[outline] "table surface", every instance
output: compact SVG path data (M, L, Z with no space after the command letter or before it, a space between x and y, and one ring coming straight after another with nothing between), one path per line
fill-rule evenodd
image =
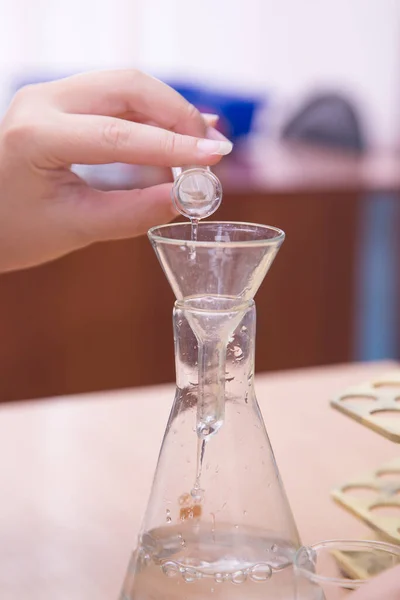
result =
M25 598L32 600L109 600L117 598L145 507L161 441L174 393L172 385L61 398L0 406L0 413L0 534L0 587L2 600ZM329 496L330 490L338 484L394 458L398 453L396 446L328 407L330 397L343 389L393 369L394 363L384 362L292 371L256 376L256 389L258 398L294 514L304 543L335 537L359 537L368 534L366 527L333 503Z

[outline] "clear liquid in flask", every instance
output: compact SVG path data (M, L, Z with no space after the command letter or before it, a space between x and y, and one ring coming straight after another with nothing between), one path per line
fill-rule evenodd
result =
M220 525L215 529L205 526L199 522L197 529L188 523L167 528L156 529L145 534L139 553L132 560L132 588L125 590L127 598L137 600L178 600L215 598L221 600L293 600L294 578L292 563L294 549L276 539L263 537L254 530L228 525Z

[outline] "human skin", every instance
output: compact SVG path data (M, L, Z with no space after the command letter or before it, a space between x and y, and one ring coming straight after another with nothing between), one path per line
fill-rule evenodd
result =
M140 190L101 192L88 185L70 169L73 164L99 164L122 163L159 166L214 165L232 149L232 144L212 127L216 118L206 118L173 89L154 78L133 69L82 74L58 81L26 87L17 93L0 125L0 272L31 267L54 259L98 241L131 237L145 233L149 227L169 221L176 216L170 197L171 184L163 184Z
M400 600L400 565L387 571L373 579L373 580L349 596L349 600Z

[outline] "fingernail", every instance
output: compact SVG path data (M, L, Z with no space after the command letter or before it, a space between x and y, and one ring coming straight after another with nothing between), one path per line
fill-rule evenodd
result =
M227 137L223 135L223 134L213 127L209 126L206 131L206 135L207 139L209 139L221 141L229 141Z
M210 113L202 113L202 116L207 124L212 126L216 125L219 120L219 115Z
M230 141L219 141L207 139L200 139L197 143L197 147L201 154L206 155L221 155L223 156L228 154L232 151L233 145Z

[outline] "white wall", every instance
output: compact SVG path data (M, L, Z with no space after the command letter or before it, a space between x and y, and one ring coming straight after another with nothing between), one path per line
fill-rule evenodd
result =
M216 84L227 83L238 87L271 91L282 97L297 97L317 86L344 88L363 101L363 109L371 121L370 136L379 144L392 143L400 132L400 0L204 0L198 3L187 0L173 0L163 3L159 0L145 0L140 12L142 61L144 68L167 75L177 73L190 76L194 72Z
M42 70L57 67L62 71L96 67L135 64L160 76L187 76L208 81L215 84L263 92L271 92L284 99L296 98L318 85L344 88L363 101L363 109L371 122L370 136L378 144L392 144L400 131L400 70L400 0L201 0L90 0L0 0L0 52L1 84L3 88L11 70L40 66Z

